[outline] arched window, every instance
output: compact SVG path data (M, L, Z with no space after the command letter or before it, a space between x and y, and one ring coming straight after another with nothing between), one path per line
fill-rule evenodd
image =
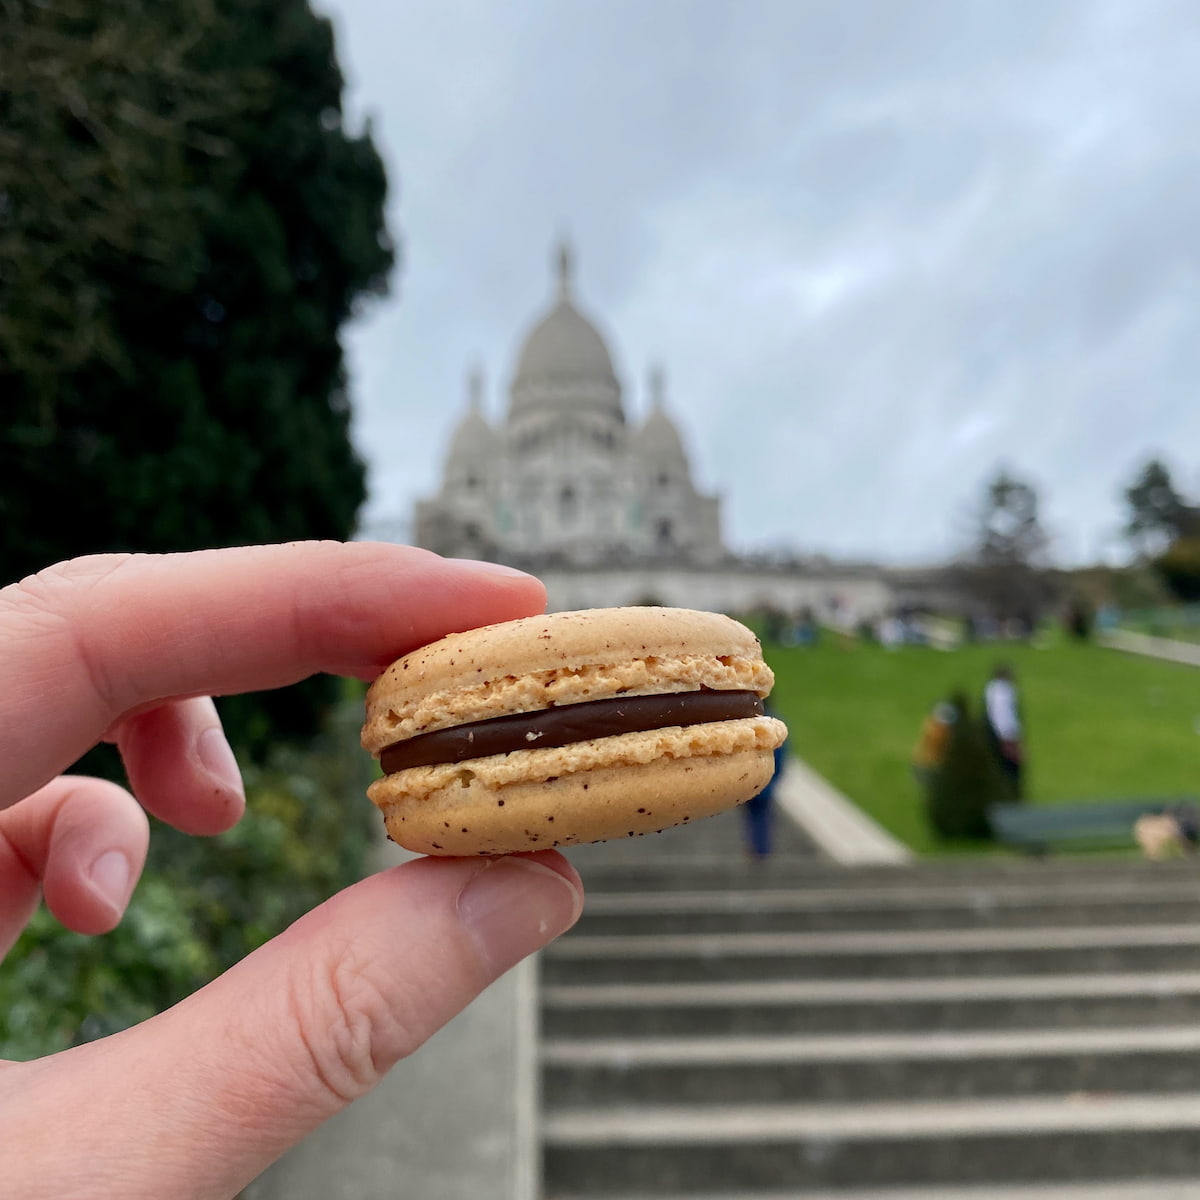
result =
M664 548L670 546L673 541L673 527L670 519L664 518L657 521L656 534L657 541L660 548Z
M570 522L575 520L577 512L577 496L573 487L567 485L562 488L559 498L559 505L560 517L563 522Z

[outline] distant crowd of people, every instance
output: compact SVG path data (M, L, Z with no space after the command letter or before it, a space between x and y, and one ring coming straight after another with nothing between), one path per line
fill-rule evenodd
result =
M760 610L764 640L782 646L816 646L825 632L891 648L934 645L945 648L962 644L1001 642L1028 642L1048 627L1050 614L1044 612L1040 618L1031 611L1000 617L986 610L941 616L914 606L903 606L875 615L858 614L841 599L828 601L819 611L808 605L790 613L772 609ZM1122 611L1112 604L1096 608L1075 596L1062 602L1054 615L1059 627L1073 639L1087 641L1097 632L1107 633L1119 625Z

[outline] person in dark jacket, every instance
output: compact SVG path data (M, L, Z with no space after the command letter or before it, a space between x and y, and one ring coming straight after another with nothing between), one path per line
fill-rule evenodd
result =
M757 795L742 805L744 838L747 857L756 862L766 861L773 849L774 795L786 762L787 740L774 751L775 772L767 786ZM775 715L767 705L768 715Z

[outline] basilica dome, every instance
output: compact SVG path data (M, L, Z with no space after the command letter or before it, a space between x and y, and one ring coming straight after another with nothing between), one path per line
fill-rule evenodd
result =
M560 296L558 302L527 336L519 357L516 378L517 382L540 382L570 379L587 380L615 384L616 378L610 354L602 338L590 321L579 312L568 296Z
M575 306L571 290L571 259L569 249L563 245L558 252L558 294L555 304L524 339L511 387L510 416L589 410L607 420L624 424L620 386L607 345L593 323Z

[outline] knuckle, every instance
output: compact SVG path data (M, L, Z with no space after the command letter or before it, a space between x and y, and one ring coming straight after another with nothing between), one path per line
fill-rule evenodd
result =
M71 661L83 667L94 694L104 707L113 707L117 694L116 682L110 677L102 656L95 654L86 635L86 623L78 618L88 611L92 591L126 569L138 557L129 553L86 556L57 563L0 590L0 629L38 647L55 662Z
M19 611L56 613L73 604L77 597L126 567L135 557L130 554L105 554L79 557L54 564L7 587L0 594L6 603Z
M415 1041L397 1018L395 1004L387 997L368 960L351 944L338 948L326 962L315 961L293 989L290 1000L291 1014L311 1077L341 1106L370 1092L390 1066L394 1055L380 1053L379 1046L415 1048Z

